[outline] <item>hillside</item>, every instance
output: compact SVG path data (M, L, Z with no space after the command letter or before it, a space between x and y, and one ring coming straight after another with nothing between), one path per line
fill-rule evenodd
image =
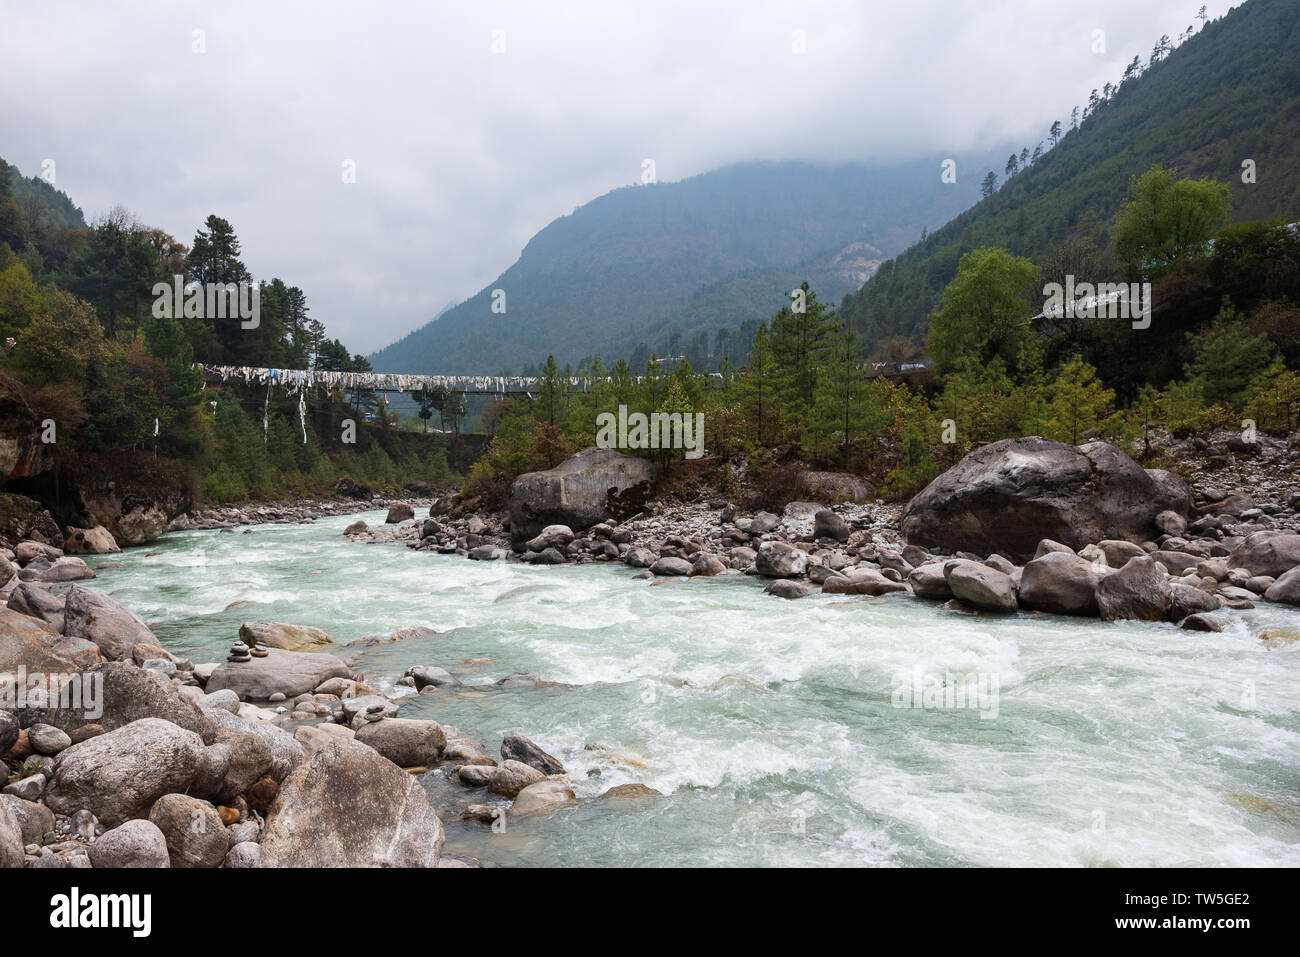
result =
M1140 75L1121 83L1117 92L1029 168L1009 178L1002 188L881 268L865 287L844 299L841 309L871 344L891 335L922 339L930 315L963 254L981 246L998 246L1037 262L1068 238L1086 238L1108 247L1110 227L1127 194L1131 178L1158 162L1184 176L1209 176L1231 183L1235 221L1300 215L1300 4L1291 0L1251 0L1200 31ZM1242 183L1242 161L1255 160L1257 183ZM991 166L1002 180L1003 165Z
M857 288L873 266L970 204L978 196L978 182L971 176L954 185L940 183L938 158L890 166L846 165L832 168L800 163L741 164L678 182L625 187L611 191L550 224L531 239L516 262L484 290L370 358L376 370L459 373L517 371L552 352L563 365L597 352L607 359L632 355L639 344L659 354L747 320L769 316L786 292L805 277L831 300ZM491 312L493 289L505 290L506 314ZM959 159L975 169L985 158Z

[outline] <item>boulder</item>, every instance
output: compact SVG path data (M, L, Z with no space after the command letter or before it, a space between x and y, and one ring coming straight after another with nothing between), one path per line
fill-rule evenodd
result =
M104 554L120 552L120 548L109 531L101 525L90 528L69 527L64 542L64 551L68 554Z
M39 567L35 560L19 572L20 580L47 583L59 583L95 579L95 574L82 559L74 557L60 557L47 567L43 566Z
M573 805L579 803L572 789L562 781L543 780L529 785L519 792L512 805L509 813L514 816L522 816L549 812L564 806Z
M277 622L247 622L240 625L239 639L250 646L261 643L269 648L275 648L288 651L309 651L335 643L329 634L318 628Z
M640 510L656 478L656 468L650 460L628 456L613 450L593 448L578 453L552 469L519 475L510 488L510 525L512 540L517 544L532 538L548 525L563 524L576 531L582 531L609 518L622 518Z
M807 571L808 553L782 541L766 541L759 547L755 560L755 568L761 577L784 579L803 577Z
M420 719L386 718L382 721L366 723L356 730L356 740L373 748L386 758L401 767L431 766L441 759L446 740L444 733L438 724L432 720Z
M567 524L551 524L542 529L540 533L526 543L529 551L540 552L548 548L562 549L574 540L575 534Z
M0 869L16 869L24 867L24 843L21 827L15 815L6 802L0 800Z
M171 868L217 868L224 861L229 845L229 835L215 807L209 803L183 794L174 793L164 795L152 807L148 818L164 836Z
M352 678L352 674L342 660L330 654L286 651L279 649L270 649L268 656L238 663L228 662L221 664L209 677L206 688L209 693L225 689L233 690L244 700L265 701L277 692L292 697L314 690L327 680L334 677Z
M814 592L812 586L804 582L787 579L774 579L764 589L765 593L777 597L789 600L801 599L807 597Z
M512 759L504 761L494 769L488 783L489 792L512 798L529 785L545 779L545 775L540 771L524 763Z
M1172 598L1167 576L1160 570L1154 558L1145 555L1132 558L1120 569L1099 579L1096 593L1101 617L1105 620L1130 619L1152 621L1165 620Z
M226 805L232 804L256 782L266 775L272 768L271 746L255 732L237 727L223 727L218 730L216 742L204 755L212 765L210 778L217 778L216 772L221 771L215 791L195 784L193 792L202 797L215 799Z
M157 825L148 820L138 819L125 822L102 835L90 846L89 855L92 866L96 868L167 868L171 866L167 840Z
M1130 558L1147 554L1142 546L1132 542L1117 540L1104 540L1096 544L1105 556L1107 565L1111 568L1122 568Z
M834 504L848 502L858 504L875 499L878 492L871 484L856 476L847 473L815 471L800 471L795 479L794 487L795 492L809 499Z
M1300 565L1300 535L1293 531L1267 530L1252 533L1233 549L1227 560L1228 568L1245 568L1257 576L1267 576L1279 578L1292 569Z
M385 520L386 524L397 524L401 522L414 519L414 510L411 505L401 502L391 504Z
M90 694L84 691L80 707L62 707L34 708L24 712L24 722L50 724L70 734L91 721L109 732L127 726L143 718L158 718L197 734L208 744L215 740L215 730L197 705L176 693L172 685L127 662L103 662L79 673L83 689L98 686L98 701L92 701Z
M516 761L534 768L545 775L565 774L565 769L562 763L526 737L516 732L511 732L504 736L500 752L504 761Z
M689 573L691 577L713 577L726 571L726 567L715 555L701 554L691 566Z
M1300 605L1300 567L1296 567L1284 573L1271 584L1264 593L1264 597L1270 601L1293 605Z
M66 674L77 670L75 664L55 650L61 638L50 625L7 608L0 608L0 672L17 672L20 667L25 668L28 674Z
M1018 592L1019 603L1026 608L1061 614L1096 616L1100 613L1095 591L1101 574L1096 565L1068 552L1049 552L1027 563L1022 572Z
M418 780L367 746L354 742L328 744L285 779L269 811L260 847L265 865L281 867L436 867L445 841L442 826Z
M624 563L631 567L648 568L656 562L656 555L650 549L643 547L637 546L629 549L624 558Z
M315 725L302 725L294 730L293 736L303 749L307 759L331 743L341 743L353 740L356 733L348 727L338 724L326 723Z
M17 585L9 596L7 603L7 607L24 615L39 619L50 625L57 632L62 634L64 629L64 611L66 596L54 593L35 583L23 582Z
M64 632L67 636L81 638L94 642L107 660L131 660L133 646L138 643L157 645L158 641L143 621L119 601L105 594L74 585L68 592L64 610L65 625Z
M11 750L18 739L21 731L21 727L17 717L9 711L0 710L0 760Z
M945 601L953 598L953 593L948 585L942 562L932 562L916 567L908 576L907 581L916 597L920 598Z
M1033 437L997 441L973 451L915 496L903 512L901 531L909 542L927 547L969 551L983 555L996 551L1018 562L1032 560L1041 539L1052 539L1075 549L1103 539L1141 540L1152 537L1154 515L1173 506L1157 499L1170 493L1158 488L1156 479L1128 456L1103 441L1077 447Z
M816 512L814 516L814 538L829 538L841 542L847 541L850 535L850 528L848 524L840 515L828 509L823 509Z
M43 800L54 813L70 815L83 808L88 809L106 826L113 827L127 820L145 816L162 795L187 790L200 765L204 746L199 735L158 718L145 718L72 746L62 753Z
M1221 607L1219 598L1194 585L1184 584L1177 580L1169 581L1170 605L1166 615L1171 622L1179 622L1193 614L1216 611Z
M22 836L24 845L43 843L43 835L56 829L56 816L44 805L20 798L12 795L0 794L0 805L7 805L18 823Z
M759 511L748 523L748 530L750 534L757 536L774 531L781 523L781 518L773 513L765 511Z
M945 579L954 597L971 606L985 611L1014 612L1018 606L1014 586L1009 575L977 562L962 560L946 562L944 568Z
M682 558L672 557L664 557L656 560L653 564L649 566L649 570L652 574L660 576L689 576L692 568L691 563Z

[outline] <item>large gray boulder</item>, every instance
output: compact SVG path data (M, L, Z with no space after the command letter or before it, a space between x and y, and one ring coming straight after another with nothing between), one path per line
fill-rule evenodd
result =
M66 595L54 593L35 583L19 582L7 599L7 607L24 615L40 619L62 634L64 627L64 610Z
M170 868L171 864L165 836L156 824L148 820L138 819L126 822L100 836L90 847L89 855L92 866L96 868Z
M20 667L25 668L28 674L66 674L79 670L71 659L60 654L56 649L62 638L48 623L6 608L0 608L0 673L9 672L17 673Z
M1121 451L1102 441L1076 447L1031 436L992 443L972 452L915 496L903 513L901 532L909 542L927 547L987 554L995 551L1020 562L1032 559L1041 539L1052 539L1074 548L1105 539L1142 540L1154 537L1153 519L1162 511L1190 510L1190 490L1182 502L1175 476L1154 477Z
M640 509L656 478L656 468L650 460L625 455L613 450L592 447L576 454L554 468L520 475L510 487L510 516L512 541L519 544L531 539L549 525L561 524L580 532L609 518L620 518Z
M97 724L107 731L112 731L144 718L160 718L199 735L208 744L214 740L215 730L201 709L193 702L177 694L172 686L149 672L126 662L102 662L79 673L83 699L80 707L65 707L71 700L46 708L29 708L23 712L23 723L28 726L39 723L48 724L70 733L87 724ZM98 699L87 693L97 688Z
M321 629L309 626L302 626L278 622L246 622L240 625L239 634L240 640L249 645L261 644L267 647L290 651L311 651L334 643L332 637Z
M1096 565L1068 552L1048 552L1024 565L1018 591L1019 603L1026 608L1061 614L1097 616L1099 612L1096 595L1097 585L1103 573Z
M766 578L783 579L801 578L806 574L808 562L808 553L787 543L779 541L766 541L760 546L755 559L755 568L759 575Z
M108 828L130 819L146 816L156 801L165 794L186 791L200 766L204 747L200 736L159 718L145 718L75 745L63 752L43 798L46 805L56 813L70 815L83 808L88 809Z
M1167 575L1159 568L1155 559L1149 556L1139 556L1131 559L1120 569L1101 578L1097 587L1097 598L1101 617L1105 620L1129 619L1151 621L1165 620L1173 599Z
M1232 551L1228 558L1228 568L1246 568L1256 576L1280 577L1292 569L1300 566L1300 535L1292 531L1268 530L1252 533Z
M998 612L1012 612L1018 608L1014 585L1009 575L979 562L963 560L953 560L945 564L944 571L946 581L954 597L967 604L982 610Z
M215 807L209 803L183 794L173 793L162 796L152 807L148 818L164 835L172 868L215 868L221 866L229 847L229 835Z
M23 835L17 818L6 802L0 802L0 869L16 869L24 867L24 848Z
M800 471L795 479L794 490L802 496L814 501L836 504L845 502L860 503L876 498L877 491L871 484L856 476L847 473L815 471Z
M1300 567L1296 567L1278 577L1264 592L1264 596L1267 600L1292 605L1300 605Z
M242 700L265 701L278 692L290 698L314 690L330 678L338 677L351 678L352 674L342 660L331 654L284 651L270 648L267 657L255 657L246 662L225 662L215 669L205 686L208 693L228 689L235 691Z
M356 740L373 748L390 761L402 768L434 765L441 758L446 742L445 734L436 722L426 719L385 718L379 721L364 724L354 732Z
M105 594L74 585L68 592L64 608L64 635L90 640L96 644L105 658L111 660L131 659L133 647L139 643L158 646L158 640L141 619L119 601Z
M292 867L435 867L439 861L444 839L442 826L417 779L363 744L351 742L328 744L284 780L277 797L269 809L261 843L263 863L267 866Z

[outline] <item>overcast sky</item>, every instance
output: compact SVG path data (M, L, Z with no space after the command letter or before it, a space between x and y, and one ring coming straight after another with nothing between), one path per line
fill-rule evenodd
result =
M661 181L681 179L732 162L758 159L889 160L984 149L1001 142L1033 144L1137 54L1145 59L1162 32L1173 37L1194 23L1200 0L891 0L887 2L643 2L267 2L0 2L0 155L31 176L53 158L58 182L91 219L118 203L187 243L210 211L231 220L243 244L244 260L257 278L280 277L305 289L313 314L355 351L372 352L425 322L450 299L470 296L514 262L526 241L551 220L612 188L638 181L649 157ZM1227 12L1227 0L1210 0L1211 19ZM1105 53L1093 52L1095 30L1104 30ZM355 183L343 183L346 160L355 162Z

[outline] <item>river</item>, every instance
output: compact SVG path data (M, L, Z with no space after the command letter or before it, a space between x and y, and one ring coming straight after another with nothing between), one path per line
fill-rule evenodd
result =
M1108 623L1023 613L1007 618L963 616L905 595L867 598L827 595L791 602L763 595L760 581L734 576L647 584L622 565L540 566L477 562L394 546L356 544L340 534L357 517L382 525L384 512L326 518L309 525L258 525L251 534L181 531L143 548L88 561L125 560L89 584L123 601L149 623L169 650L198 662L222 659L243 620L274 620L321 627L341 642L419 624L441 632L363 651L356 665L381 692L411 694L393 683L412 664L444 666L465 683L461 689L411 698L400 713L457 726L496 752L503 732L521 730L565 763L581 804L544 817L510 820L503 834L457 820L461 807L485 795L445 781L445 769L422 777L447 826L447 848L495 865L1300 866L1300 640L1270 646L1256 637L1266 626L1300 630L1300 611L1269 605L1233 614L1222 634L1185 632L1163 623ZM982 676L998 693L968 708L898 707L900 679ZM493 682L517 671L573 687L503 692ZM605 789L634 781L664 792L650 801L599 799Z

